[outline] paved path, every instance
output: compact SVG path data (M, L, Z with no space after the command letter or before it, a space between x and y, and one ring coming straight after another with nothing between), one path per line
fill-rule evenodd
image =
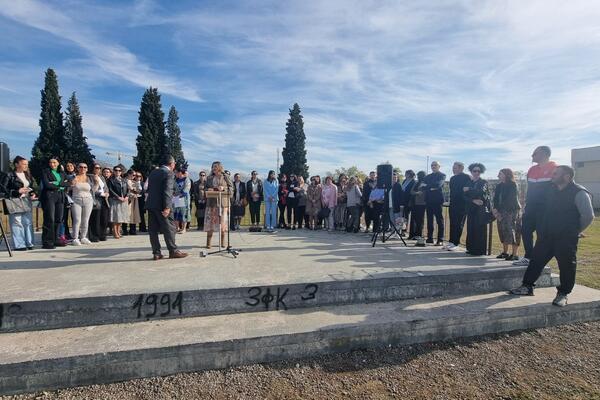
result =
M11 259L4 252L0 256L0 303L47 299L126 294L140 292L166 292L178 290L207 289L256 286L404 276L453 274L465 271L511 268L509 263L490 257L468 257L461 253L444 251L438 247L414 248L411 243L405 248L397 239L372 248L369 241L371 235L303 231L282 231L276 234L238 232L232 233L232 243L243 250L237 260L221 254L202 258L198 255L206 240L205 233L193 231L176 237L182 251L190 252L190 257L180 260L152 261L147 235L130 236L86 246L59 248L55 250L39 249L24 253L18 252Z

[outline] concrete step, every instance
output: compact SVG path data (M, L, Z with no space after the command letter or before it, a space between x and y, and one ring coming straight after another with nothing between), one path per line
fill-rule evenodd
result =
M225 368L238 365L314 356L363 348L444 340L600 319L600 291L576 285L567 307L561 308L550 305L556 290L552 288L537 289L535 297L517 297L502 293L490 293L464 297L409 300L380 303L346 305L315 308L174 319L170 320L61 329L41 332L19 332L0 335L0 394L10 394L173 374L186 371Z
M0 303L0 333L50 329L189 317L291 309L333 305L391 301L407 299L476 294L507 290L520 284L525 268L509 265L484 267L471 267L414 271L402 271L380 272L373 275L369 273L354 279L348 279L346 275L340 278L330 275L328 280L312 281L246 286L231 283L232 287L189 289L189 282L181 281L181 290L177 290L177 286L169 286L168 291L154 292L111 292L109 286L104 294L79 297L61 297L56 295L34 300L18 300L4 299L4 304ZM547 267L538 282L539 288L558 284L557 278L552 276Z

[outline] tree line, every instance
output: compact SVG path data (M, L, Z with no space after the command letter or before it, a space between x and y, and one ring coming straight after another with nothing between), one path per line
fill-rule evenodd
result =
M39 179L42 171L47 165L48 158L56 157L63 162L82 162L92 165L96 159L89 146L83 129L81 112L75 91L71 95L63 116L57 74L50 67L45 74L44 87L41 91L41 109L39 122L40 132L33 145L30 169L33 176ZM159 165L164 155L169 154L173 156L179 168L187 168L188 163L185 159L181 142L181 130L178 124L179 118L176 108L171 105L166 122L162 111L161 98L157 88L149 87L143 94L138 115L138 120L136 144L137 152L133 159L133 169L147 175L155 166ZM282 152L283 162L279 172L286 175L295 174L308 178L308 169L305 145L306 138L303 127L303 117L299 106L296 102L289 111L289 118L286 124L285 145Z

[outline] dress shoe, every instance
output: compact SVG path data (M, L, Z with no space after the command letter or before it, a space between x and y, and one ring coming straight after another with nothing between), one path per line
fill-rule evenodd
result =
M165 257L161 254L154 254L153 256L153 260L156 261L163 259Z
M178 250L174 251L169 253L169 258L184 258L188 256L188 253L182 252Z

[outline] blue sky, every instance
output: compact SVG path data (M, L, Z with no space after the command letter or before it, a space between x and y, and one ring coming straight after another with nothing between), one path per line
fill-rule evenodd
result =
M97 157L113 160L106 152L134 154L139 102L146 86L159 87L165 114L173 104L179 111L185 155L195 172L219 158L232 172L275 169L277 149L282 149L288 110L295 101L303 108L310 173L322 173L353 164L367 171L386 160L403 169L425 169L427 157L440 160L447 173L453 160L485 162L490 178L503 166L522 171L529 167L531 150L538 144L551 145L557 162L570 163L570 149L600 144L600 3L585 1L359 1L339 0L292 2L270 1L237 2L167 1L68 1L0 0L0 140L10 143L11 153L28 155L38 133L39 103L45 68L53 67L58 75L64 108L71 91L77 91L83 116L84 130Z

